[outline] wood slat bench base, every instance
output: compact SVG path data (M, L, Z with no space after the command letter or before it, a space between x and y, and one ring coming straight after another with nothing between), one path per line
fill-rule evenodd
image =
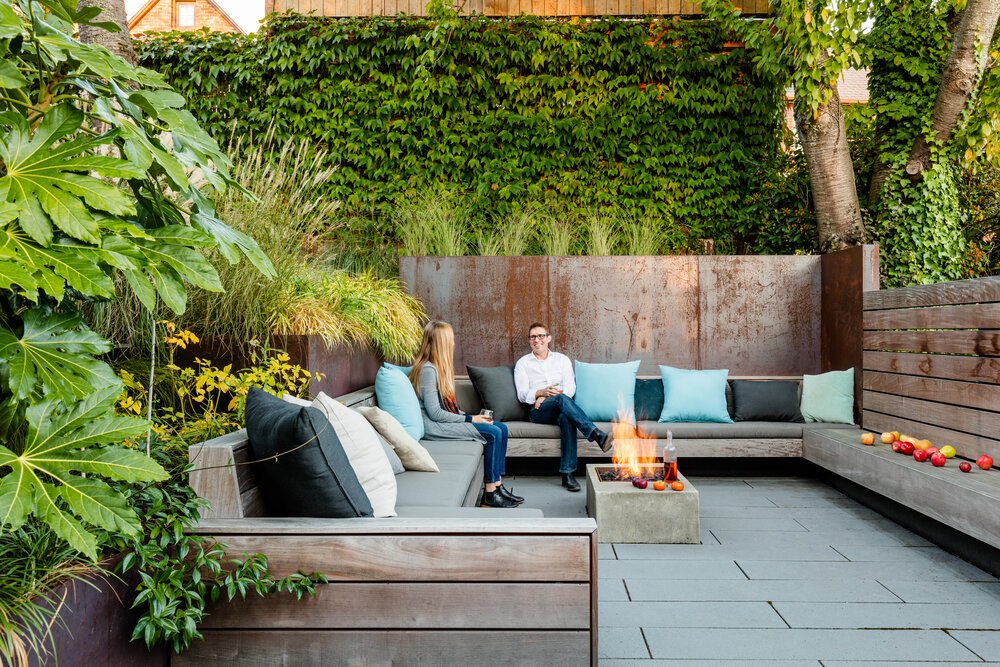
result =
M517 665L576 666L596 663L590 659L590 637L588 632L562 631L481 631L477 630L421 631L362 631L284 630L280 632L206 630L204 642L194 642L191 648L179 655L174 655L171 664L175 666L271 667L278 665L301 667L331 667L352 665L496 665Z
M798 438L772 438L744 439L740 438L688 439L673 438L673 443L677 449L678 457L705 457L709 458L730 457L802 457L802 440ZM560 444L558 439L548 438L511 438L508 443L507 457L549 457L558 459L560 452ZM594 443L581 440L578 444L578 456L611 459L612 452L605 453ZM657 439L657 451L661 451L668 442L664 439Z
M886 446L867 447L859 443L860 429L805 433L803 444L804 458L852 482L910 508L915 512L937 520L992 547L1000 549L1000 477L996 471L961 473L955 460L942 468L931 467L928 462L918 463L913 458L894 453Z

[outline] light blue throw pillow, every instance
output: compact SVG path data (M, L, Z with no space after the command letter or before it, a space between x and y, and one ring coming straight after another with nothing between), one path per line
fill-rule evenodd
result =
M574 362L577 388L574 400L592 421L609 421L616 418L621 407L631 413L634 409L634 397L636 378L640 362L636 361L614 364L591 364L578 361Z
M421 409L417 395L407 376L397 367L383 367L378 370L375 381L375 391L378 407L392 415L404 428L408 434L418 441L424 437L424 425Z
M728 369L716 370L692 370L680 369L667 366L659 366L664 387L664 405L658 422L702 422L733 423L727 410L726 393Z
M854 424L854 367L844 371L833 371L816 375L803 375L800 410L806 422L820 422Z
M388 362L383 362L383 367L397 370L408 376L413 366L400 366L392 364Z

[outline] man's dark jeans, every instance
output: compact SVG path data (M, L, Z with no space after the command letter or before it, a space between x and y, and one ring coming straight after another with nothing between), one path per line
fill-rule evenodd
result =
M560 428L560 473L571 473L576 471L578 459L576 430L588 437L594 432L595 425L572 399L563 394L559 394L545 399L538 408L532 407L530 414L530 421L534 423L553 424L558 424Z

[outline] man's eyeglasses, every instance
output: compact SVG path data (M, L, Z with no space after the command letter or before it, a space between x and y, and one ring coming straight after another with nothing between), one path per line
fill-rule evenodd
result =
M548 337L550 335L548 334L538 334L536 335L529 335L529 340L542 340Z

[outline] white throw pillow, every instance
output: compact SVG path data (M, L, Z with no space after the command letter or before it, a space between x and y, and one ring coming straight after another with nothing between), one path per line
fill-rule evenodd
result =
M393 448L407 470L434 472L439 472L439 468L427 450L407 432L400 422L387 412L376 407L358 407L357 411L362 414L389 443Z
M397 491L396 481L389 461L378 439L378 435L365 417L321 392L311 405L324 412L335 431L344 449L358 479L369 498L375 517L396 517L395 506Z

